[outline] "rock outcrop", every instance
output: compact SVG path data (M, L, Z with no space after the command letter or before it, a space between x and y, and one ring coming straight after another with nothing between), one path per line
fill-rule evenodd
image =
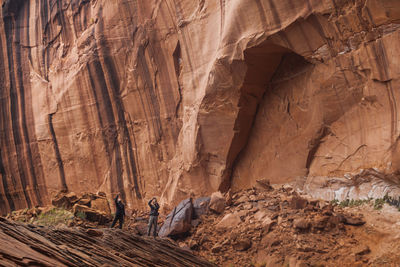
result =
M0 240L3 245L0 248L0 266L7 266L123 266L215 266L172 244L167 240L154 240L150 238L142 238L129 232L113 229L91 229L85 230L81 228L49 228L12 222L0 217Z
M200 1L57 0L3 0L0 15L0 212L47 204L60 189L77 193L103 191L110 197L119 192L128 209L145 205L150 196L161 196L161 202L167 209L188 197L206 195L216 191L235 190L255 184L258 179L269 178L273 184L287 182L299 177L341 177L347 173L357 173L362 169L375 168L385 173L396 173L400 168L398 98L399 76L400 9L397 0L314 0Z

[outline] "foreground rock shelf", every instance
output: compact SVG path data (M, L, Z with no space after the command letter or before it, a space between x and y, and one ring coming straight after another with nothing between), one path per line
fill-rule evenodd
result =
M215 266L193 255L189 252L176 247L167 240L140 237L129 232L115 229L88 229L63 227L59 228L49 228L13 222L0 217L0 266L123 266Z

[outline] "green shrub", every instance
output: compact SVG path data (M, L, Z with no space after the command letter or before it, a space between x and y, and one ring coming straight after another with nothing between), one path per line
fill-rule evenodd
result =
M340 202L336 199L335 199L331 201L332 206L333 205L338 205L341 207L354 207L361 206L361 205L369 203L371 199L360 199L356 200L352 199L347 199Z
M378 210L382 209L384 202L385 204L385 199L383 198L378 198L380 199L375 199L374 205L374 209L377 210Z
M47 226L56 225L61 223L66 224L69 220L73 219L73 215L70 211L60 208L54 208L46 212L40 214L35 222L36 224L41 225Z
M334 206L338 205L339 204L339 200L335 199L334 199L330 201L330 204Z

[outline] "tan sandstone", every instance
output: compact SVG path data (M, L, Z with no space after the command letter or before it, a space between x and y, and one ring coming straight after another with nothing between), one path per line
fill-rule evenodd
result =
M363 169L374 168L383 173L396 173L400 168L399 119L400 53L400 8L396 0L365 0L343 1L322 0L196 1L191 0L137 1L123 0L65 1L42 1L2 0L0 20L0 212L48 204L59 191L86 192L105 192L110 199L119 193L129 209L146 206L151 196L159 196L164 208L169 209L185 198L204 196L216 191L236 190L254 185L257 180L268 178L272 184L317 177L327 184L335 177L358 173Z

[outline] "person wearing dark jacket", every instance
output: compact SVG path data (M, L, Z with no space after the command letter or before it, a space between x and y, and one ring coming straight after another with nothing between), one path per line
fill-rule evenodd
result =
M123 225L125 213L125 207L121 200L119 199L119 195L117 195L114 201L115 201L116 208L116 212L115 217L112 223L111 227L112 229L118 220L119 222L119 227L121 230Z
M157 223L158 215L159 215L158 211L160 207L158 203L157 204L157 200L154 196L148 203L149 206L151 210L150 213L150 215L148 227L148 235L149 237L152 227L154 227L153 232L153 236L156 237L157 233ZM152 204L153 200L155 202Z

